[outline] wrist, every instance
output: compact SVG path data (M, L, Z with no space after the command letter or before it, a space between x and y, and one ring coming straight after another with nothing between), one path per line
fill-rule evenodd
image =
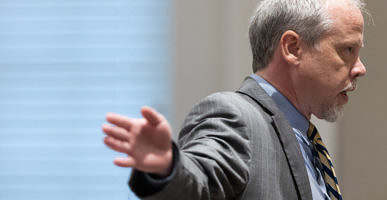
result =
M154 176L158 178L164 178L170 175L172 171L173 167L173 154L172 147L167 153L166 158L167 162L167 165L158 171L152 174Z

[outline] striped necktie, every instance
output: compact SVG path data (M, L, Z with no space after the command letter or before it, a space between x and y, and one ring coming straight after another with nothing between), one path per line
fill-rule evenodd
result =
M332 161L329 154L327 149L320 136L315 126L311 123L310 124L308 131L308 136L309 140L313 143L315 151L317 151L319 161L321 162L321 169L326 186L328 194L332 200L342 200L342 196L339 187L338 183L332 162Z

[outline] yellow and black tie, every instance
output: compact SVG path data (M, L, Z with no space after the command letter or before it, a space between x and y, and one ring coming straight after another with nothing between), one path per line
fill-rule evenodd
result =
M332 162L331 158L326 147L321 138L315 126L311 123L310 124L308 131L308 135L307 133L309 140L313 143L314 149L311 151L315 151L316 156L316 158L318 153L318 158L321 164L321 169L320 169L324 179L326 186L328 194L332 200L342 200L342 196L339 187L338 183Z

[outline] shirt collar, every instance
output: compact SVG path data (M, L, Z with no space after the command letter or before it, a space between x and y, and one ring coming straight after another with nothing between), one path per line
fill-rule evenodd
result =
M257 81L257 82L274 101L277 105L280 110L285 114L285 116L289 122L291 127L298 130L302 133L303 136L306 136L309 125L309 121L298 111L288 99L284 96L272 85L261 77L255 74L251 74L250 77L251 77Z

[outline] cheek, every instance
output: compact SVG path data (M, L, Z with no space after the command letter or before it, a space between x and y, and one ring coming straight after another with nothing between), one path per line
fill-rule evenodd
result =
M337 77L335 77L330 74L325 73L313 78L315 79L305 84L305 87L308 87L310 94L313 94L313 99L317 102L327 102L327 103L331 102L331 103L335 101L343 87L341 86L342 82L337 79Z
M332 92L335 93L339 90L341 90L345 87L345 83L348 81L350 72L349 68L344 65L337 65L331 64L330 66L326 66L325 69L321 70L318 75L318 79L323 87Z
M348 82L349 72L350 74L349 68L342 61L338 55L329 51L323 51L326 52L330 52L331 54L324 53L315 55L308 60L308 62L305 62L303 74L304 76L304 88L308 91L315 96L314 99L318 98L324 101L334 101L337 97L341 90L345 87L345 83Z

